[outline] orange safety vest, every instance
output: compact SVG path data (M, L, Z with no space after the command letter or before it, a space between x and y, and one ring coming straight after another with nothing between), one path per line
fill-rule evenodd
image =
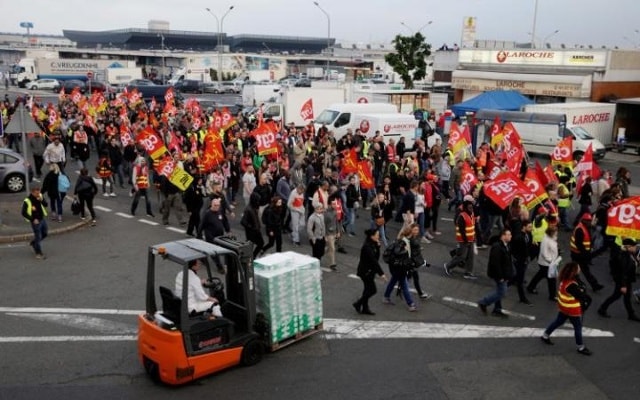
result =
M108 160L104 159L105 160L101 160L98 169L98 174L100 178L109 178L112 174L112 172L110 168Z
M147 189L149 186L148 171L147 167L136 166L136 184L139 189Z
M561 281L559 286L558 293L558 300L557 300L559 311L564 314L569 316L576 317L582 315L581 305L579 301L574 297L566 291L567 287L577 282L572 280L570 281Z
M463 212L459 215L464 219L466 228L465 227L465 231L467 242L464 241L462 235L456 222L456 241L459 243L475 243L475 217L471 216L465 212Z
M579 223L574 230L571 236L570 241L570 251L573 253L578 253L580 252L576 245L575 238L576 233L578 229L582 230L584 234L584 238L583 243L586 250L589 251L591 250L591 240L589 230L585 228L583 224Z

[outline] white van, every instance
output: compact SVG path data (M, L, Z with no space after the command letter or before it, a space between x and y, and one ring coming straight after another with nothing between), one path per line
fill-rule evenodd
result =
M532 123L512 122L520 136L526 150L531 153L544 154L551 154L559 141L566 137L573 136L573 153L574 159L582 156L586 151L589 145L592 145L594 159L603 159L606 153L606 148L600 141L594 138L583 128L579 126L567 126L562 133L561 126L549 124Z
M334 138L339 139L346 134L349 128L354 132L360 126L355 123L356 115L371 114L395 114L399 112L396 105L385 103L338 103L331 105L323 111L314 121L316 130L325 125L330 130L334 132Z

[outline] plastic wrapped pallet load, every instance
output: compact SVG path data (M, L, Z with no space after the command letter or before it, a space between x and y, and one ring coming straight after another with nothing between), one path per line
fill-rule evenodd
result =
M257 310L265 315L270 325L271 343L277 343L301 333L313 329L322 323L322 298L320 265L317 259L293 252L286 252L273 254L253 261L254 265L256 286Z

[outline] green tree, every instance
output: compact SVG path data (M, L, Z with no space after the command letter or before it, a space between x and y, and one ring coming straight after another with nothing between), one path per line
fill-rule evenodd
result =
M212 68L211 70L210 68L210 76L212 81L217 81L218 79L218 74L217 70Z
M414 82L422 79L426 77L426 59L431 53L431 45L425 42L426 38L419 32L411 36L396 35L392 42L395 48L395 52L385 55L385 60L403 80L405 89L412 89L414 86Z

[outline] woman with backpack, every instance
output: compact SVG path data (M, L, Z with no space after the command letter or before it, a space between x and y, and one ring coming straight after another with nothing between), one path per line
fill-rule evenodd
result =
M414 265L411 256L410 235L411 237L412 227L408 226L407 228L403 229L399 235L397 240L386 249L383 255L384 261L388 263L391 275L391 279L388 283L384 293L383 304L394 305L390 298L391 293L398 283L408 307L409 311L414 312L417 308L409 291L407 277L408 270Z
M52 213L52 219L62 223L63 205L63 201L70 186L69 178L60 170L59 165L55 164L50 164L50 170L45 177L42 184L42 195L46 194L49 196Z
M369 315L376 315L370 310L368 301L377 291L374 279L376 275L380 276L383 280L387 279L379 263L380 249L380 234L378 229L367 229L365 232L365 240L361 249L359 263L357 269L357 273L364 285L361 297L355 302L352 305L358 313Z

